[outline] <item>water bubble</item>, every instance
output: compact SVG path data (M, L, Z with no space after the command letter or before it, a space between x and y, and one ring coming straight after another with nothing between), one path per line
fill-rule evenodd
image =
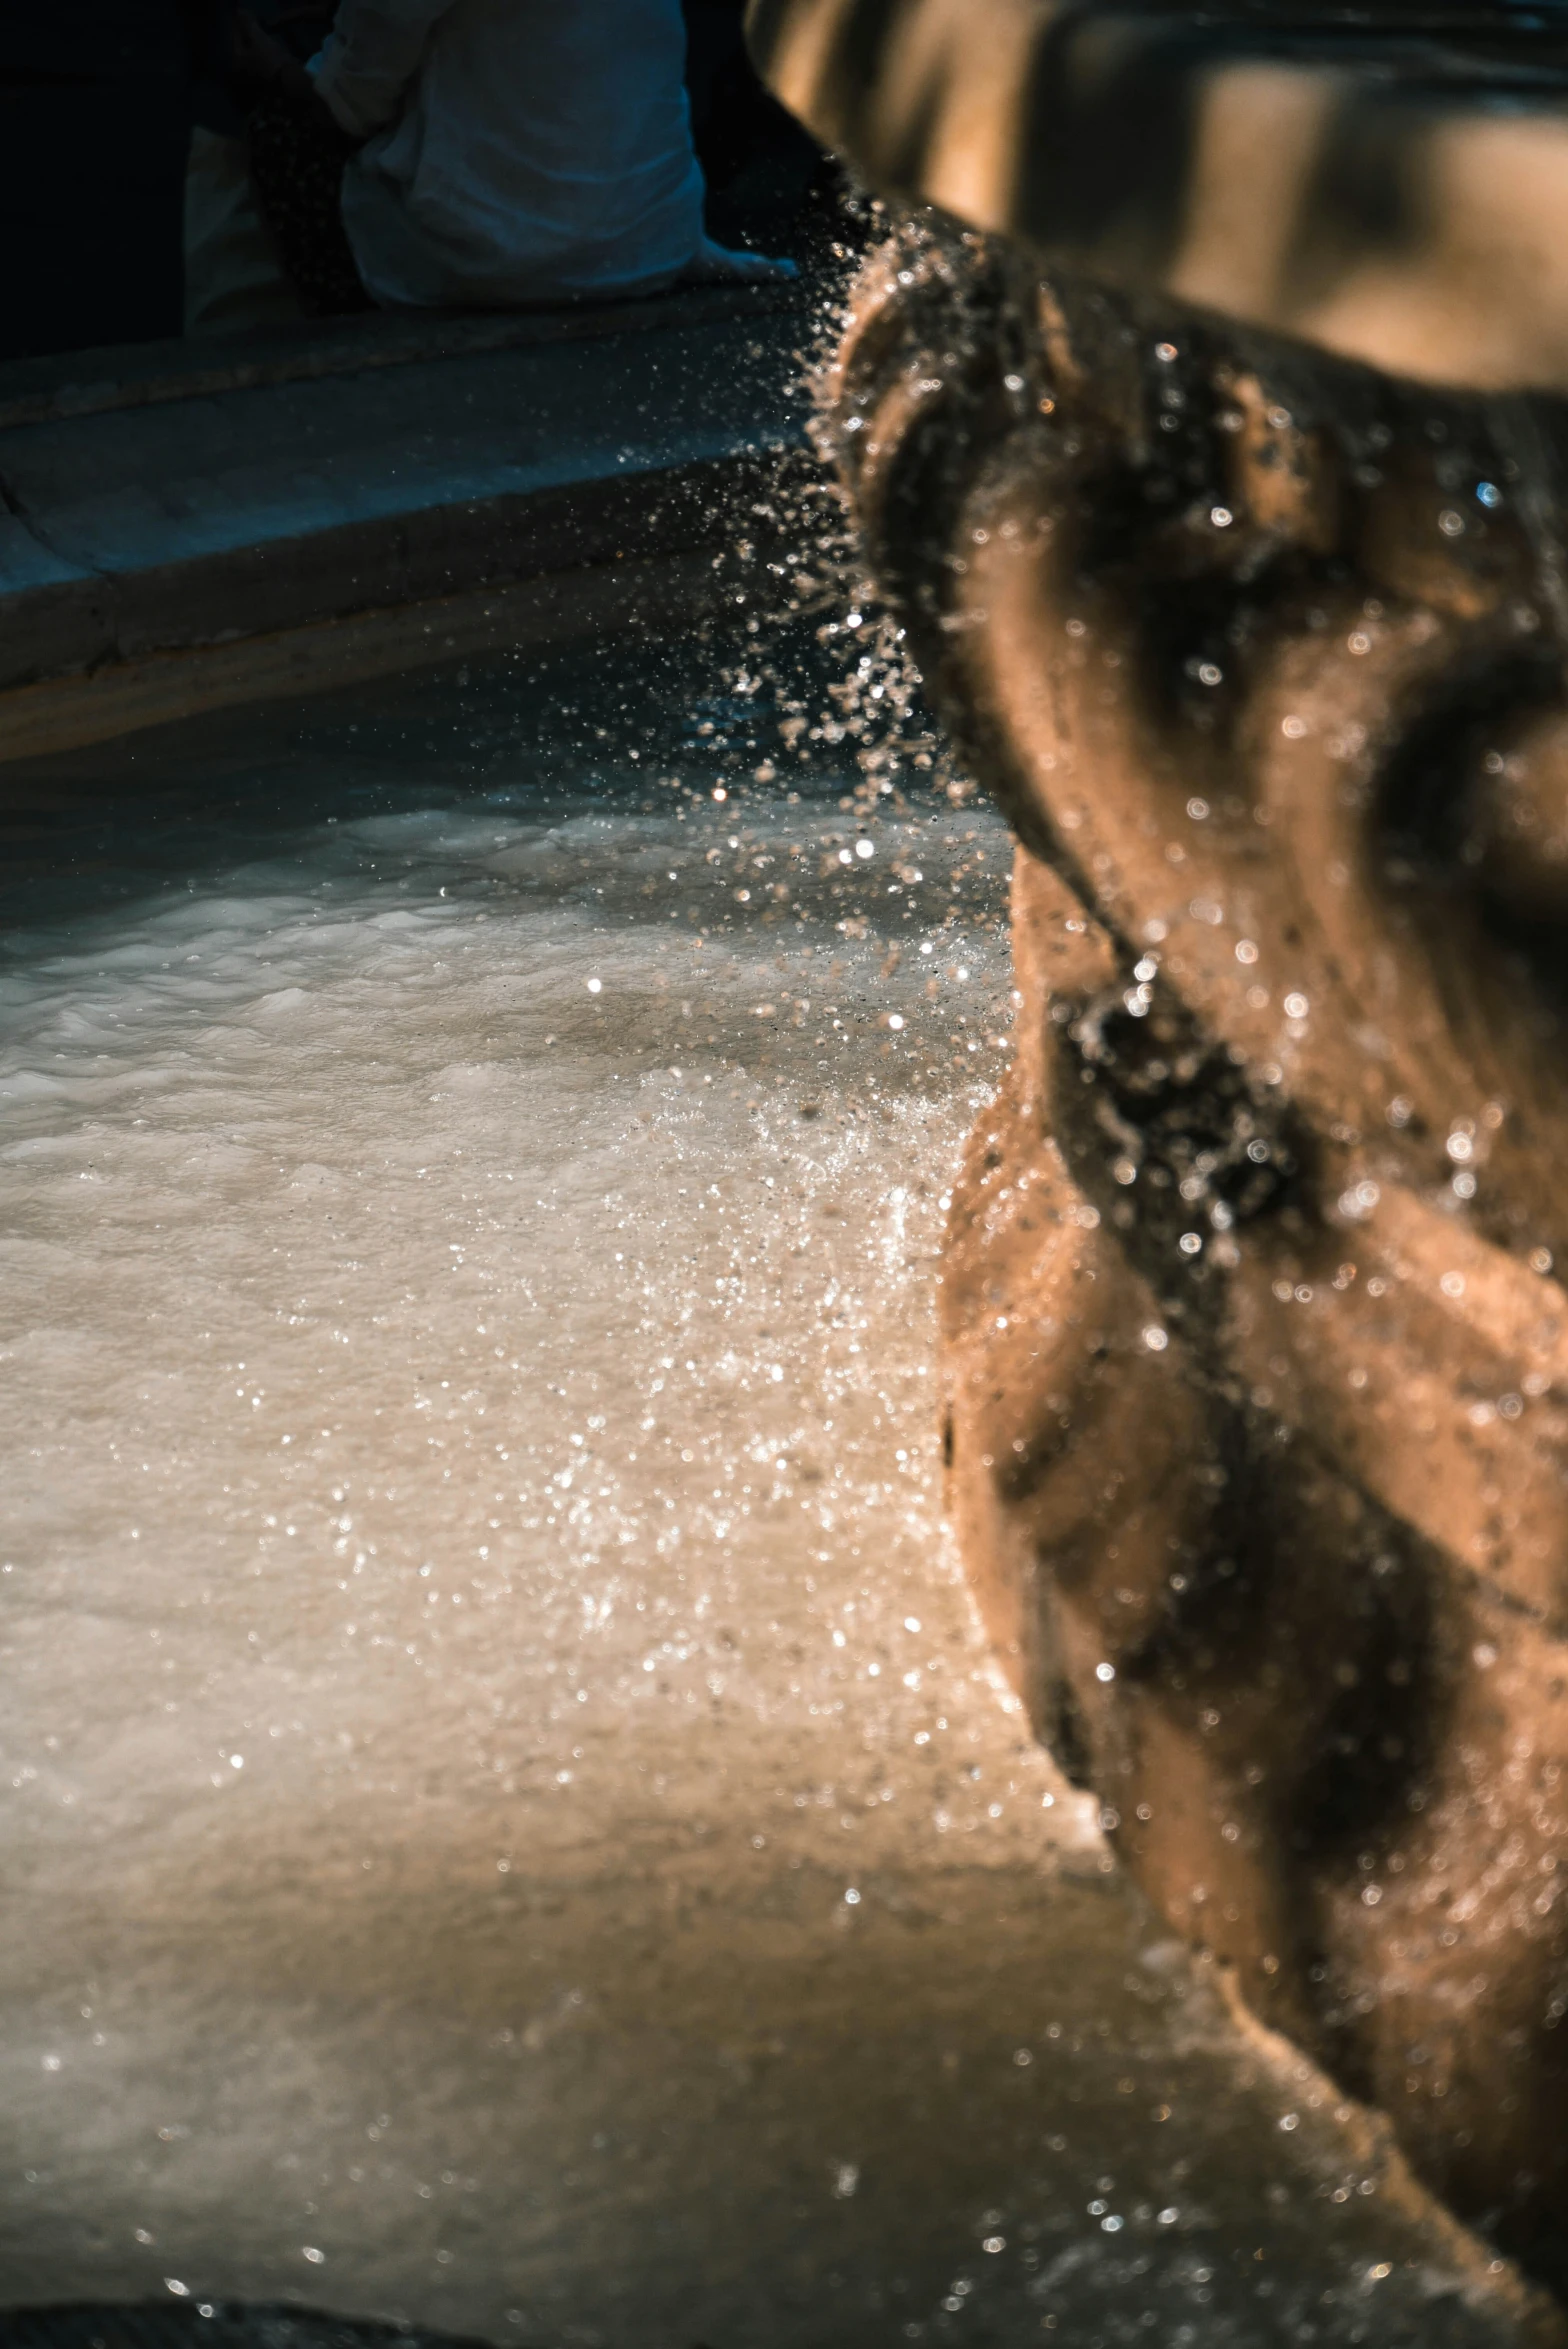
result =
M1109 1661L1101 1661L1094 1667L1097 1680L1105 1684L1112 1682L1116 1677L1115 1667Z
M858 1888L851 1886L845 1890L843 1897L846 1905L852 1907L860 1905L862 1896Z
M1169 1345L1168 1332L1159 1324L1149 1324L1142 1331L1143 1343L1151 1352L1163 1352Z
M602 990L602 982L597 976L587 978L586 983L587 990L592 994L599 994Z

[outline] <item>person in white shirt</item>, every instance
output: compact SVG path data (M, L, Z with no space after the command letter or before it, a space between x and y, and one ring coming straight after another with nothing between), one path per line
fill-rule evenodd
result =
M367 293L384 307L474 308L642 296L685 282L746 281L794 275L792 262L717 247L703 232L703 175L693 147L684 77L685 37L681 0L341 0L330 34L308 68L318 98L355 147L343 174L341 218Z

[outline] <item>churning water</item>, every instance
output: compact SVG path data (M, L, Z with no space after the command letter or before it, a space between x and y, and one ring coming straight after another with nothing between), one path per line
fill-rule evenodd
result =
M299 716L212 723L11 775L0 1046L5 1911L0 1919L0 2301L238 2295L421 2320L507 2342L713 2349L915 2341L1500 2343L1506 2320L1457 2291L1438 2237L1376 2192L1319 2086L1262 2068L1112 1872L1090 1811L1032 1747L990 1664L941 1527L933 1300L945 1184L1006 1047L1005 830L934 787L869 808L832 743L792 762L697 649L629 670L605 654L337 700Z

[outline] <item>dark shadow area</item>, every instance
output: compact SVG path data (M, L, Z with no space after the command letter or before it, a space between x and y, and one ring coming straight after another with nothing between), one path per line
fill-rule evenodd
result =
M315 2349L477 2349L463 2337L411 2325L383 2324L284 2306L183 2300L120 2305L76 2304L12 2312L0 2317L0 2341L6 2349L196 2349Z

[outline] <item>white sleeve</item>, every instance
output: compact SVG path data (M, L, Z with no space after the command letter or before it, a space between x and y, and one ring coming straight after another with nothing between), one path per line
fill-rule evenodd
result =
M396 116L404 92L417 70L432 29L454 0L340 0L332 30L308 68L318 93L345 132L356 138L364 138Z

